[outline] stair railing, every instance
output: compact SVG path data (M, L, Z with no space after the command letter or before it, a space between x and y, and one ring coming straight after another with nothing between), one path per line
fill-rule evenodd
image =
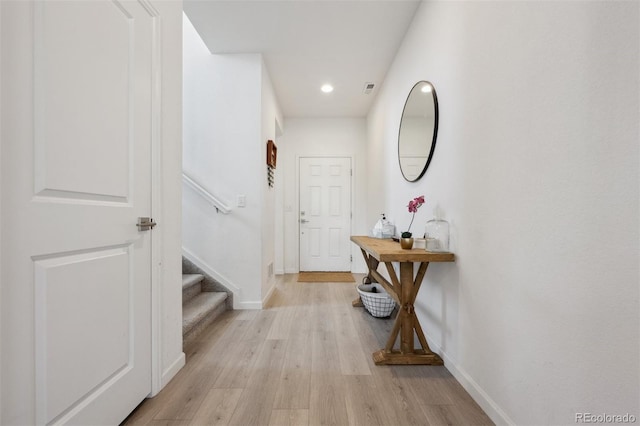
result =
M231 212L231 208L222 201L203 186L197 182L190 176L183 172L182 175L183 183L193 190L206 200L216 208L216 212L225 214L229 214Z

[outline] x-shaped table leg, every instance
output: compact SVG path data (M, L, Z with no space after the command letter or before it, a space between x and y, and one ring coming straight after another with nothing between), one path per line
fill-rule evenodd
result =
M400 279L399 281L391 262L385 263L392 283L381 282L386 289L395 292L400 308L391 333L385 348L374 353L373 357L376 364L420 364L443 365L442 359L430 349L414 309L414 304L429 263L421 262L415 280L413 276L413 262L400 262ZM418 339L422 349L414 349L414 332ZM394 350L394 344L400 335L400 350Z

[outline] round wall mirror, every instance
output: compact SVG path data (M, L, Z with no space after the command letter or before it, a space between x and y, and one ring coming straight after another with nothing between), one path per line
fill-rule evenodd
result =
M427 81L418 81L410 92L405 103L399 129L398 146L398 155L401 172L407 181L414 182L421 178L426 171L430 163L435 149L438 126L438 105L436 92L432 84Z

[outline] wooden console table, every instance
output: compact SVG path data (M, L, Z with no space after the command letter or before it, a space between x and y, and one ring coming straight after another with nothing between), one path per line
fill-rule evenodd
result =
M399 305L399 310L390 336L384 349L374 352L373 357L375 364L379 365L388 364L419 364L444 365L441 357L431 351L414 310L414 303L427 269L429 262L454 262L454 253L430 252L420 249L405 250L401 248L399 243L389 239L380 239L364 236L352 236L350 240L360 247L369 271L369 277L371 281L380 283ZM376 270L381 262L385 264L391 283ZM399 262L400 268L400 279L396 273L391 262ZM414 329L422 348L416 349L414 344ZM393 349L399 334L400 336L400 350ZM414 261L420 263L414 280ZM362 306L358 297L353 303L353 306Z

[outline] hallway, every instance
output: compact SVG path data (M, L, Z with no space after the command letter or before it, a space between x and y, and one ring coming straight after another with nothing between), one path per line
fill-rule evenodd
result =
M351 302L357 295L353 283L297 283L295 274L279 276L276 288L266 310L228 311L196 341L185 349L187 364L159 395L142 403L123 424L130 425L320 425L437 425L441 424L484 425L492 422L444 367L424 366L375 366L370 355L384 345L394 321L373 318L361 308L351 308ZM356 280L360 281L363 275L356 274Z

